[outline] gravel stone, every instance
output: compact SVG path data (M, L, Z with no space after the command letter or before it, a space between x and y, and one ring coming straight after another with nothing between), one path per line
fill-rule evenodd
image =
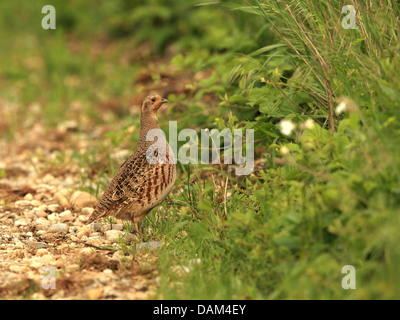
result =
M54 194L53 199L55 201L61 206L65 208L69 206L69 202L66 196L60 192L58 192Z
M26 226L30 223L29 222L27 219L23 218L18 220L17 219L14 223L15 228L16 227L22 226Z
M84 223L89 219L89 216L85 215L81 215L78 217L79 221L80 221Z
M37 210L36 213L37 217L41 217L46 218L48 215L49 214L45 211L41 210Z
M86 207L91 207L96 205L97 203L97 199L93 196L87 192L79 191L77 191L73 193L71 197L70 202L73 207L78 210L81 209L81 210Z
M40 261L42 264L43 265L50 265L55 264L55 260L53 256L54 255L47 254L45 255L44 255L40 257Z
M60 222L72 221L74 218L70 210L66 210L68 211L65 211L59 214L60 220Z
M96 289L91 289L87 291L87 297L90 299L96 300L101 298L103 294L103 291L100 289L94 288Z
M151 242L147 242L141 243L136 246L136 250L139 252L146 252L146 251L155 253L155 252L159 251L162 245L162 243L158 241L149 241Z
M49 225L50 223L47 219L41 218L37 218L35 222L37 226L41 226L45 227ZM42 228L38 229L40 230L44 229Z
M48 210L52 212L54 212L58 211L60 206L57 204L52 204L48 206L47 209Z
M28 241L27 244L30 248L35 249L48 248L48 244L44 242L30 241Z
M119 238L121 238L125 236L125 232L117 230L110 230L105 233L105 235L106 239L112 242L117 242Z
M98 246L103 244L103 242L104 238L100 236L95 236L93 237L89 237L86 239L86 243L93 245L94 245Z
M91 224L91 228L95 231L100 231L103 225L103 224L99 222L95 222Z
M49 250L42 248L40 250L39 248L36 252L36 255L41 257L42 256L50 253L47 251Z
M81 214L84 215L88 215L88 216L92 214L94 210L94 208L88 207L84 207L83 209L82 207Z
M10 271L17 273L21 273L26 271L26 267L25 266L15 265L11 265L9 268Z
M112 230L117 230L122 231L123 229L123 224L112 224Z
M55 223L59 221L60 221L60 219L59 215L55 213L52 213L48 215L47 218L51 223Z
M77 234L77 238L80 239L84 236L88 236L89 235L91 230L90 229L89 227L85 226L81 228L80 228Z
M16 201L14 205L16 206L14 207L20 208L31 207L32 205L30 200L19 200L17 201Z
M59 233L68 231L69 226L63 223L59 223L51 225L47 231L49 233Z

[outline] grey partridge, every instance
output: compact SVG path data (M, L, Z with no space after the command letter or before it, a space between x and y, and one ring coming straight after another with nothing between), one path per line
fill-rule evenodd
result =
M172 189L176 178L176 169L174 155L166 139L159 126L157 115L158 108L168 101L156 94L146 97L141 107L140 132L140 137L137 148L134 152L121 166L109 184L97 206L85 224L88 224L100 218L111 216L125 220L132 220L137 231L138 229L138 224L152 209L163 201Z

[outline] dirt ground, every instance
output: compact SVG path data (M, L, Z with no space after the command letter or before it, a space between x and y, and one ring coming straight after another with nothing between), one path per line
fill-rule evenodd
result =
M84 134L71 130L71 123L52 129L46 129L41 125L34 126L28 134L18 137L10 144L0 139L0 299L145 299L154 298L158 275L156 267L157 255L146 250L125 255L118 248L118 239L124 236L134 249L138 241L137 236L124 232L121 224L116 223L111 226L100 222L91 224L89 228L84 224L97 202L96 198L84 191L79 191L82 170L76 162L57 164L57 153L73 154L69 147L77 146L79 152L85 152L88 144ZM54 274L55 288L48 286Z

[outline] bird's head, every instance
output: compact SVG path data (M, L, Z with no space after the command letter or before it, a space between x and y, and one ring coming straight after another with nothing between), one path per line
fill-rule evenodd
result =
M141 109L142 114L151 114L155 116L158 110L161 106L162 104L167 103L167 99L165 99L158 95L150 95L144 99Z

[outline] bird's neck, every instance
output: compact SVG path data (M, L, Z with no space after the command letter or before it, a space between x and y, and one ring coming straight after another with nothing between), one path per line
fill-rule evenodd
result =
M141 117L140 123L141 127L140 132L140 141L139 143L144 146L149 146L153 144L154 143L153 136L157 135L157 131L153 130L156 129L160 130L160 126L159 125L158 120L155 114L142 114Z

